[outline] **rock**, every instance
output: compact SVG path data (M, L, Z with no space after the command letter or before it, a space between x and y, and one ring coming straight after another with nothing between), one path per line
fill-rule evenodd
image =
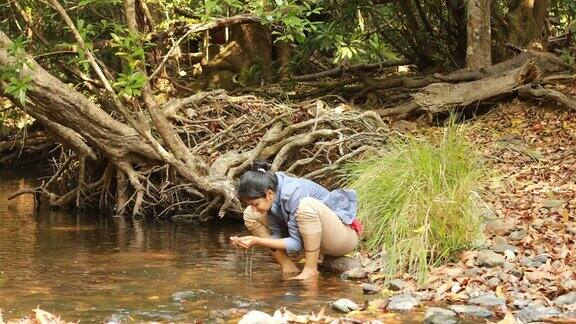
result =
M476 238L475 237L471 243L471 247L476 250L488 248L487 247L491 244L484 233L479 234Z
M522 299L517 299L513 301L512 305L518 309L521 309L527 307L530 302L528 300Z
M492 238L492 245L496 245L507 244L508 242L506 238L501 236L496 236Z
M454 283L450 289L450 292L454 294L458 293L462 288L460 284L457 282L455 283Z
M540 321L551 317L555 317L561 314L560 310L553 307L538 306L530 305L525 307L517 313L517 319L525 323Z
M361 263L359 259L345 256L338 257L328 256L324 256L322 264L323 270L327 272L335 273L339 274L355 268L361 267Z
M389 303L387 307L389 310L396 311L407 311L411 310L420 303L412 296L408 294L398 294L400 295L395 295L391 297Z
M284 300L291 303L299 301L299 299L298 295L291 292L286 292L284 295Z
M533 261L528 257L522 257L521 259L520 257L519 263L521 266L528 267L532 267L536 268L540 266L542 264Z
M519 269L512 269L510 272L510 274L518 278L521 278L523 275L523 271Z
M430 301L434 299L435 295L436 294L432 291L416 291L411 293L417 300L422 301Z
M474 276L478 275L483 271L478 267L475 267L467 269L464 273L467 276Z
M467 305L453 305L448 308L461 315L463 315L470 316L485 317L490 317L494 315L495 314L491 311L483 307Z
M266 303L261 301L249 299L240 296L232 297L233 301L232 302L235 307L242 308L249 308L253 309L256 308L260 308L267 305L266 304Z
M544 220L540 218L535 218L537 219L534 219L531 225L533 228L537 229L541 228L544 223Z
M383 289L382 288L376 285L368 283L364 283L362 286L362 287L364 294L374 294L379 292Z
M504 254L506 258L506 260L510 261L514 260L516 256L514 252L510 250L506 250L505 249Z
M496 277L492 277L494 278L490 278L487 282L488 286L493 287L497 286L500 282L500 279Z
M547 262L550 258L550 256L549 255L544 253L545 254L541 254L533 258L532 261L535 262L543 264Z
M527 231L524 229L517 229L515 230L509 234L508 238L511 240L517 241L522 239L523 238L527 235Z
M453 311L449 309L437 307L427 307L425 311L425 319L431 316L436 315L454 316L458 315Z
M104 319L103 323L108 324L117 324L126 323L133 320L131 317L126 314L117 313L113 313L105 319Z
M273 323L273 317L270 315L261 311L253 310L243 316L238 323L241 324L268 324Z
M502 298L497 297L494 293L486 293L474 298L471 298L468 302L468 304L481 306L486 307L495 307L505 305L506 300Z
M359 306L354 302L350 300L345 298L341 298L336 301L331 303L331 307L342 312L346 313L355 310L359 309Z
M363 268L357 267L359 268L354 268L346 271L341 275L343 279L360 279L365 278L367 274L365 270Z
M175 293L174 293L171 298L173 302L181 302L187 300L192 300L197 298L197 294L193 291L183 291Z
M493 267L496 266L503 266L505 261L505 257L490 250L482 250L480 251L479 251L476 257L476 265L481 266Z
M440 314L436 315L434 315L425 319L424 322L426 324L455 324L459 322L457 318L456 317L452 317Z
M520 251L519 248L513 245L506 243L502 243L504 244L499 244L491 246L490 249L491 250L498 253L503 253L508 250L509 251L511 251L517 253Z
M498 217L494 210L488 206L485 206L482 212L482 216L486 219L489 220L493 220L498 219Z
M559 200L551 199L543 202L543 205L548 208L558 208L562 206L566 202L563 200Z
M458 318L455 318L456 314L455 312L448 309L436 307L428 307L425 312L424 321L425 324L454 324L458 322Z
M404 290L404 289L406 286L405 282L401 279L392 279L388 284L388 289L392 290L393 291L399 291Z
M487 230L500 235L507 233L512 229L514 225L507 222L502 219L494 219L496 220L492 220L485 223L485 227Z
M570 305L575 304L576 304L576 292L572 292L565 294L558 297L553 300L554 305L561 307Z
M376 272L382 268L382 262L379 260L371 260L364 268L364 270L369 274Z
M249 311L245 309L233 308L229 308L231 309L219 309L210 311L209 318L213 320L219 320L228 319L232 317L232 316L239 317L239 315L245 314Z

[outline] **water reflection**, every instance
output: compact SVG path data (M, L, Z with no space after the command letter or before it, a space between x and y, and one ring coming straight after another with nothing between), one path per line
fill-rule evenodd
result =
M24 180L17 174L0 171L0 308L4 309L5 318L20 317L38 306L48 311L57 313L70 320L99 321L114 313L127 314L138 320L167 320L184 321L207 318L213 311L234 308L257 308L270 311L286 305L293 311L317 310L328 301L344 296L362 301L361 288L333 277L322 277L319 284L305 284L283 280L281 273L265 251L257 251L254 256L252 277L244 275L245 259L228 244L228 237L244 229L238 224L222 222L217 224L178 225L164 222L149 223L139 220L109 217L95 213L76 214L49 210L34 213L34 203L31 196L21 196L9 202L6 196L30 185L30 180ZM171 297L176 291L193 290L199 296L190 302L173 303Z

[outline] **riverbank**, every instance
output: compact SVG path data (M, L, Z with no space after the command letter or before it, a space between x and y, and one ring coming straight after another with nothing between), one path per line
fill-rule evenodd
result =
M378 272L386 256L359 256L363 266L348 271L343 276L361 286L366 294L374 295L371 299L351 300L356 305L349 308L334 306L347 314L342 317L352 321L382 320L394 317L395 312L413 311L423 315L419 320L428 323L441 323L500 321L504 323L556 322L576 323L576 239L576 113L545 105L539 106L515 101L504 105L490 113L466 123L472 141L478 147L494 174L479 193L484 203L485 237L474 244L474 248L463 252L457 261L431 270L426 282L422 286L410 274L388 281ZM319 319L316 313L299 319ZM282 318L278 312L276 318Z

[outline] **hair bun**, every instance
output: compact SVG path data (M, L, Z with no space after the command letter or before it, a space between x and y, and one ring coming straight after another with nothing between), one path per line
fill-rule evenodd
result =
M268 162L264 160L254 160L252 163L252 171L266 172L270 170L271 168L271 164Z

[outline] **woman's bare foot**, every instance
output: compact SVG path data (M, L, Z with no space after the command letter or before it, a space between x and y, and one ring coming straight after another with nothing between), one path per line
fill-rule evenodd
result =
M305 267L299 275L295 277L289 278L289 280L310 280L314 279L315 280L319 275L319 273L317 269L313 269L307 268Z
M301 270L292 262L290 262L290 263L283 266L282 265L282 270L283 274L292 274L297 273Z

